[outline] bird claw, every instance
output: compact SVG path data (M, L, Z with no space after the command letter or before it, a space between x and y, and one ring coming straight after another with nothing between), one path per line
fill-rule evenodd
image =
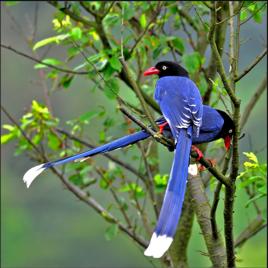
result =
M168 126L168 122L164 122L166 123L160 124L158 125L159 129L159 133L162 134L164 129L167 124Z
M206 158L205 160L209 162L211 166L212 167L216 166L216 161L217 160L213 159ZM206 167L200 164L198 167L199 172L205 171L206 169Z
M191 149L197 153L198 157L196 159L198 162L202 157L203 159L203 154L201 150L200 149L193 145L192 145Z

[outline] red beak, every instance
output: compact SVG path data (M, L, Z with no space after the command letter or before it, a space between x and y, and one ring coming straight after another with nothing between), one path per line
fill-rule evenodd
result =
M226 150L227 152L230 148L231 142L231 136L227 135L224 139L224 142Z
M153 67L152 67L148 69L143 73L145 77L146 76L147 76L155 74L159 74L160 72L157 68Z

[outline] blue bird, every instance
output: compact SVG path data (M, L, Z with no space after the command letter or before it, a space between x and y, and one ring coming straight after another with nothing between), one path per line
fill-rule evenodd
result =
M234 127L232 119L224 112L202 104L202 100L199 91L194 82L190 80L187 71L179 65L173 62L164 61L144 72L144 76L156 74L159 76L156 87L154 98L157 101L164 116L156 121L156 122L164 136L173 138L175 142L174 158L166 191L158 222L153 234L149 245L144 254L151 257L160 258L167 251L172 242L181 213L187 181L190 152L192 144L198 144L212 141L223 137L227 149L229 149L232 135ZM80 160L82 161L89 157L121 148L145 139L151 136L144 129L138 132L121 138L114 141L91 150L58 160L39 165L30 169L24 175L23 180L28 187L39 174L48 168L73 161Z
M100 154L116 150L117 149L123 148L141 141L152 136L144 130L142 130L137 132L118 139L90 150L71 156L61 159L45 163L34 167L27 171L24 176L23 180L26 184L28 188L35 178L41 173L45 170L51 167L60 165L68 163L74 161L83 161L90 157ZM200 129L199 137L194 136L192 140L193 144L200 144L210 142L222 138L224 139L226 149L229 150L232 135L233 127L233 122L231 118L223 111L214 109L209 106L203 105L203 112L202 125ZM164 117L162 117L158 119L157 118L156 123L160 129L160 131L166 138L173 139L172 135L171 130ZM174 150L174 148L170 148L170 150Z

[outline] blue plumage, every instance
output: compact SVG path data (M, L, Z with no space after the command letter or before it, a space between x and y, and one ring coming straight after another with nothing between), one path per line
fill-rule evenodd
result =
M191 145L209 142L221 138L226 138L226 144L230 144L233 128L233 122L226 113L222 111L218 111L208 106L202 104L202 100L199 91L194 82L189 79L187 71L177 64L170 62L161 62L147 70L143 75L157 74L160 78L157 83L154 97L159 105L164 117L156 121L157 124L163 124L165 120L169 123L164 129L164 135L175 140L175 144L174 157L169 180L158 221L151 239L149 247L145 250L145 255L157 258L161 257L168 249L172 242L182 210L188 174L188 167L190 155ZM94 155L107 152L121 148L145 139L151 136L143 130L136 133L131 134L91 150L58 160L36 166L27 171L23 178L28 188L32 182L41 172L50 167L59 165L77 160L83 160Z
M175 233L178 221L179 221L183 203L187 180L183 178L187 178L189 158L192 141L191 136L191 126L188 130L183 128L178 131L177 136L178 141L174 153L174 157L172 167L170 173L170 178L167 187L160 214L157 225L155 229L155 233L159 236L165 235L169 237L173 237Z

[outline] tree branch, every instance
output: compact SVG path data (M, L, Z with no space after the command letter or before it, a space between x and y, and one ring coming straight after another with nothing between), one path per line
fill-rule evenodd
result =
M264 220L259 214L254 220L249 223L247 227L243 230L237 238L235 242L235 247L240 247L248 240L255 235L264 228L267 227L267 223L264 223Z
M210 215L209 215L211 208L209 204L209 201L205 193L202 181L198 173L197 164L192 164L189 168L189 173L188 182L192 199L192 204L194 208L197 218L199 224L209 253L209 257L214 267L226 267L226 258L224 245L220 236L218 236L218 239L214 239L213 237L210 220Z
M48 3L49 4L53 6L57 9L60 10L67 15L69 15L73 20L82 23L85 27L89 28L97 26L96 25L95 23L84 18L76 14L69 9L70 8L60 7L58 1L47 1Z
M252 111L260 97L264 91L267 87L267 77L265 77L260 84L256 90L254 94L251 98L247 105L246 106L241 119L240 123L241 129L244 127L248 119L249 118Z
M226 90L232 101L235 106L239 106L240 105L240 101L236 96L228 81L227 76L225 72L222 60L215 41L215 34L216 24L215 22L216 12L214 7L211 12L211 24L210 31L208 37L208 39L210 43L212 51L213 52L215 56L215 60L217 68L217 70L220 76Z
M130 71L124 59L120 58L119 59L127 76L129 81L137 96L140 101L140 102L145 114L149 120L150 123L156 130L157 128L155 121L154 121L151 113L149 109L139 88L135 81L133 80L131 76Z
M142 174L130 165L117 158L107 153L100 154L121 166L135 175L141 178L143 178L144 175ZM97 147L77 137L62 129L58 128L56 128L56 131L65 135L69 138L78 142L92 149L96 148Z
M29 55L15 49L13 47L2 44L0 44L0 46L17 54L29 59L33 61L41 64L56 70L62 72L70 74L83 75L88 75L88 71L75 71L67 69L62 68L51 64L46 63L41 60L35 58Z
M240 80L252 70L264 57L267 53L267 48L265 48L263 52L255 58L251 64L240 74L235 78L235 82L238 82Z

